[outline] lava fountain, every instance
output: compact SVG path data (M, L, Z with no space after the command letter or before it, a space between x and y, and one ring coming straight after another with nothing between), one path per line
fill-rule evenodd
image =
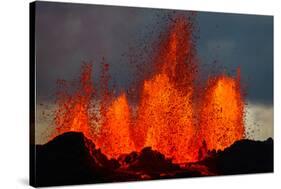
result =
M224 74L210 79L208 81L207 87L205 91L204 98L200 115L201 118L200 123L202 133L208 149L222 150L234 143L234 142L243 138L244 136L244 124L243 120L244 116L244 104L243 97L241 93L240 80L240 72L238 69L237 73L237 77L233 78L225 75Z
M64 81L58 81L60 91L57 92L57 97L56 101L57 107L55 114L54 121L56 126L56 130L53 136L69 131L83 132L87 137L91 137L91 121L95 115L94 114L90 114L90 110L93 105L92 100L93 95L95 92L91 78L92 76L92 64L85 64L82 66L81 75L79 81L79 86L76 91L71 94L68 90L68 83Z
M194 57L194 49L191 40L191 27L186 20L179 17L171 26L167 34L159 44L159 49L155 56L154 62L155 70L155 74L149 79L144 81L142 90L140 103L138 111L138 117L136 126L139 134L136 145L138 148L146 146L150 146L154 149L159 151L167 157L173 158L174 162L191 161L196 159L195 155L192 151L193 147L188 146L193 137L196 130L193 118L193 105L194 81L196 70L196 63Z
M129 153L135 150L133 142L130 137L131 114L130 106L129 105L125 94L123 92L118 98L114 100L107 110L105 119L100 132L100 138L99 146L103 151L104 153L111 157L117 158L120 154Z
M110 158L117 158L121 154L139 151L145 147L149 146L165 155L165 157L170 158L176 163L194 162L204 158L207 153L206 150L222 150L236 141L244 137L244 103L240 83L240 70L236 78L221 74L210 78L205 86L198 87L195 82L199 78L198 73L199 69L193 36L193 25L183 17L177 17L170 25L164 35L160 36L159 42L151 60L153 74L140 82L139 100L136 106L132 106L128 100L129 95L124 92L116 96L109 89L109 65L103 60L101 65L100 88L95 90L92 78L92 65L88 64L83 65L77 90L73 92L67 91L67 82L60 82L60 89L57 95L57 108L54 119L56 130L55 135L70 131L82 132L90 139ZM201 92L198 88L205 88Z

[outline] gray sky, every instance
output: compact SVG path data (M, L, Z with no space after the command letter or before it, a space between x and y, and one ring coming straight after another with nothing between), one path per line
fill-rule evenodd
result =
M110 73L119 88L127 88L134 75L135 67L129 64L130 53L135 54L140 61L148 56L151 49L143 50L157 40L158 33L165 27L165 16L175 13L171 10L115 7L111 6L101 6L59 3L37 2L36 7L36 58L37 80L37 104L51 102L54 98L57 79L73 80L79 76L80 68L83 60L99 64L103 56L110 65ZM242 81L247 93L246 99L258 109L250 108L251 114L249 119L259 123L259 118L254 112L259 111L261 107L266 107L266 111L272 112L260 122L273 118L273 17L269 16L243 15L202 12L197 12L196 17L197 37L197 49L201 67L208 72L213 69L215 64L229 72L235 71L237 67L241 68ZM267 126L267 136L273 136L273 127L271 122L271 126ZM94 67L94 80L98 79L99 67ZM188 11L183 14L190 15Z
M199 13L197 18L200 26L200 38L198 43L199 56L203 63L212 64L215 59L229 70L234 70L238 67L240 67L243 81L246 85L247 97L250 101L269 104L273 104L273 17L267 16L246 15L230 14L204 13Z

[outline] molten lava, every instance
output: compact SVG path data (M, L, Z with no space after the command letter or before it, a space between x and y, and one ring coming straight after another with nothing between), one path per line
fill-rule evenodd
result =
M137 145L138 149L142 148L145 146L150 146L155 150L159 151L167 157L173 158L174 162L193 161L198 157L194 157L195 153L192 152L193 148L189 148L189 142L193 139L196 129L193 118L193 104L192 99L194 91L194 81L196 66L195 61L192 57L194 52L191 50L192 45L190 37L191 33L191 29L188 23L183 19L177 19L166 36L164 37L160 43L160 48L156 55L154 64L156 67L156 74L152 76L152 78L144 81L143 86L138 114L137 124L138 132L142 134L137 137L142 137L141 139L137 139Z
M239 72L237 78L229 77L225 75L221 75L214 78L210 78L205 94L201 112L200 114L201 118L201 124L203 136L206 143L208 149L222 150L227 147L234 143L237 140L241 140L244 136L244 124L243 120L244 112L244 106L243 99L241 94Z
M109 66L103 58L98 91L93 87L92 74L92 65L85 64L82 69L79 86L76 91L70 93L67 89L65 82L63 82L57 95L57 108L54 121L57 131L54 135L69 131L75 131L82 132L90 139L110 158L116 158L122 154L141 150L145 147L149 146L170 158L176 163L193 162L203 159L209 149L221 150L229 146L236 141L244 137L244 125L243 121L244 111L244 104L240 84L240 71L236 79L224 74L209 79L206 87L204 91L199 91L195 83L198 78L198 66L194 41L192 37L192 24L183 17L179 17L171 23L165 35L161 35L159 43L155 49L151 64L153 72L149 77L140 82L140 97L137 105L133 106L128 102L129 96L124 92L116 98L109 88Z
M101 128L99 145L103 152L110 157L118 158L119 154L129 153L135 150L133 142L130 137L131 114L130 108L125 94L123 93L115 100L111 104L107 111L105 120Z
M89 114L92 103L92 96L94 92L93 84L91 79L92 73L92 65L88 64L83 64L82 70L79 82L80 85L77 91L74 92L74 94L69 94L67 91L65 82L61 81L61 86L63 90L62 90L57 93L57 97L56 102L58 106L56 111L54 120L56 127L56 133L53 135L61 134L68 131L72 131L83 132L88 138L91 132L90 129L91 118L94 116Z

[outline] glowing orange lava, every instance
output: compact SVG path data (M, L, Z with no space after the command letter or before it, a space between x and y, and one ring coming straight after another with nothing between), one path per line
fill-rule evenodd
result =
M90 139L110 158L117 158L121 154L139 151L145 147L150 146L172 160L176 163L193 162L203 159L209 149L222 150L236 141L244 137L244 103L240 85L240 70L235 78L222 74L209 79L206 87L200 86L206 90L199 91L195 83L198 78L198 66L195 47L192 37L192 24L182 17L178 17L170 25L165 35L161 35L159 43L154 53L151 64L153 72L148 78L143 79L140 83L140 97L138 103L134 106L129 103L130 96L124 92L115 97L109 88L109 66L103 58L99 86L99 90L95 90L92 79L92 65L85 64L82 69L78 90L71 93L67 91L65 82L63 82L57 95L57 108L54 121L56 128L55 135L70 131L82 132Z
M91 119L94 115L90 115L90 108L92 104L91 99L94 92L93 84L91 79L92 73L92 66L89 64L83 64L82 70L79 83L80 83L80 87L78 89L75 93L71 95L67 93L66 89L62 90L58 92L56 102L58 107L55 113L55 117L54 119L56 127L56 131L54 135L60 134L64 132L71 131L83 132L86 136L90 136L91 133L90 128ZM61 84L66 88L65 82L62 81Z
M193 155L197 153L192 152L193 148L189 147L190 140L192 140L196 130L195 125L193 122L193 104L192 100L194 89L194 85L193 80L195 76L195 60L192 59L192 53L191 48L192 46L190 37L191 29L187 22L183 19L177 19L166 36L163 39L160 43L161 46L155 57L156 73L151 77L153 78L144 81L138 113L137 126L138 130L142 135L138 136L144 138L140 140L144 144L138 143L138 147L150 146L154 149L159 151L167 157L173 158L174 162L193 161L197 158Z
M133 142L130 137L131 112L126 96L123 92L117 99L115 99L112 103L108 109L106 115L104 122L101 128L100 136L101 140L99 145L103 152L104 153L111 157L117 158L120 154L129 153L135 150Z
M244 106L243 99L241 94L239 72L238 73L238 77L234 78L224 75L209 79L209 82L206 90L202 108L200 115L201 117L201 124L203 136L206 143L208 149L222 150L232 144L236 141L242 139L244 136L244 124L243 120L244 112Z

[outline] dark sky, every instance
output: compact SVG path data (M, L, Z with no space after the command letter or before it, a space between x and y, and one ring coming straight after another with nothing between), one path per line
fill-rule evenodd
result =
M57 79L73 80L79 76L80 68L83 60L87 61L91 60L95 63L100 63L103 56L110 65L110 74L120 88L126 87L131 79L134 75L134 67L129 64L129 57L128 55L133 47L135 54L137 49L155 41L159 32L166 26L163 17L175 12L167 10L134 8L55 3L37 2L36 17L36 53L37 87L38 102L52 99L55 91ZM273 17L269 16L243 15L201 12L197 12L196 16L197 34L199 38L197 42L198 57L202 66L207 69L212 68L214 64L219 64L228 71L234 70L239 66L241 70L243 83L246 85L247 97L248 100L255 103L273 104ZM96 80L100 69L97 67L94 73ZM188 15L191 12L184 12Z

